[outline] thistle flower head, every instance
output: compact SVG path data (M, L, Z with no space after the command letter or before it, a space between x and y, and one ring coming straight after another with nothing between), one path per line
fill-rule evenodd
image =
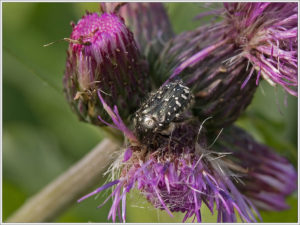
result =
M127 135L131 143L123 154L115 163L112 167L113 174L119 174L117 178L115 176L112 182L106 184L80 199L80 201L115 185L115 187L112 193L104 202L100 207L112 197L113 202L108 217L115 221L118 215L121 220L126 221L126 194L136 187L153 206L159 209L164 210L172 217L172 212L181 212L185 213L184 222L188 218L194 216L198 222L202 222L200 210L203 203L211 210L211 214L214 212L214 205L218 209L218 222L232 222L236 221L236 216L235 211L237 211L242 221L252 222L256 221L256 217L253 213L254 208L249 200L242 194L237 189L231 180L231 175L230 171L220 159L218 154L212 152L207 150L206 137L202 131L203 126L196 121L183 124L178 126L172 133L172 137L166 137L161 139L161 143L157 149L150 149L145 145L139 143L130 130L124 127L116 109L112 111L103 100L99 91L99 95L107 110L115 123L114 126L122 131Z
M230 162L229 166L234 170L236 174L239 174L242 181L242 183L237 183L238 189L250 199L257 208L265 210L274 211L284 210L290 207L285 202L285 198L297 189L297 174L295 169L289 161L276 153L269 147L258 143L248 134L240 128L232 126L225 129L215 144L214 149L220 152L226 152L230 151L232 153L227 158Z
M225 3L225 18L224 22L226 31L226 35L230 37L241 51L236 57L246 57L257 73L257 77L261 76L273 86L277 84L283 87L290 94L297 96L298 74L298 26L298 14L297 3Z
M261 76L273 85L279 84L288 92L293 95L297 95L297 3L227 3L223 10L224 20L215 24L204 25L194 30L182 33L172 39L166 44L157 61L155 68L157 72L155 79L160 84L165 84L179 77L194 91L195 99L194 113L201 121L210 116L214 117L205 125L210 129L224 127L234 122L250 103Z
M138 189L154 207L166 211L171 217L175 211L185 213L183 222L192 217L201 223L201 208L204 203L213 214L215 206L218 213L218 222L235 222L237 213L242 221L253 222L259 217L256 207L265 209L278 210L285 208L284 198L296 188L291 180L288 185L280 184L285 175L294 181L295 172L288 163L265 147L233 129L228 131L228 135L210 145L212 136L216 136L216 128L227 126L234 122L250 103L259 80L262 77L283 86L289 93L295 94L293 87L295 63L292 59L290 65L272 51L270 55L262 52L265 46L274 42L266 39L270 33L270 29L283 29L276 26L280 23L287 30L294 29L292 23L294 17L287 17L290 22L277 21L274 14L265 13L281 10L286 11L286 7L272 6L273 3L248 5L248 9L241 3L237 4L225 4L223 21L211 26L203 26L193 31L185 32L175 37L164 45L158 59L150 62L156 73L151 74L159 86L165 82L156 92L152 92L148 100L137 109L138 103L149 90L149 79L141 80L146 74L131 32L126 27L120 16L123 11L101 14L87 14L75 27L71 36L65 81L65 89L71 103L86 121L98 121L121 131L128 140L124 151L111 167L112 181L78 200L81 201L106 189L113 188L112 192L100 207L112 198L112 204L108 217L115 221L118 216L121 221L126 222L126 196L133 189ZM157 33L150 31L160 23L146 28L145 33L137 28L142 25L144 20L139 11L135 11L133 23L140 44L149 39L155 39ZM275 62L272 57L276 56L281 68L288 68L289 72L278 70L281 74L276 79L266 72L265 64L269 66ZM132 131L123 120L135 111L132 121ZM287 41L279 38L277 48L285 48ZM262 60L262 56L267 59L264 65L253 60L253 56ZM133 10L134 5L124 9L123 15L131 21L125 10ZM143 43L140 47L145 55L146 48ZM235 14L242 17L240 21L236 21ZM291 40L293 50L297 45ZM150 6L149 15L154 15ZM178 74L183 81L177 79ZM239 177L240 171L244 176ZM252 144L256 149L251 149Z
M240 58L244 58L253 66L247 78L242 85L243 88L253 75L256 70L256 85L261 76L273 86L277 84L283 87L290 94L297 96L297 80L298 76L297 71L298 67L297 63L298 59L298 40L297 36L298 30L298 14L297 3L224 3L224 20L209 29L220 37L211 41L211 43L204 47L199 51L188 57L173 71L171 78L176 76L186 68L195 66L195 64L201 62L206 59L219 49L225 49L232 45L233 51L237 53L233 56L228 55L228 61L232 64L238 65L241 61Z
M72 107L78 115L80 119L92 123L102 125L96 116L100 115L105 116L102 106L97 96L97 89L105 93L104 97L108 102L112 102L122 109L121 115L125 118L137 108L140 100L149 90L149 83L146 78L147 72L147 66L141 58L132 34L125 25L123 20L118 16L112 13L103 13L101 16L96 13L87 13L73 28L72 34L68 40L70 42L68 52L64 82L64 87L67 98Z

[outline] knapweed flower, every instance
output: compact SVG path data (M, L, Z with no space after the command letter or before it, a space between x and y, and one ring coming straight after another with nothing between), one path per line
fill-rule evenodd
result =
M130 29L133 33L138 46L142 54L144 54L149 62L151 73L156 74L152 67L162 49L167 41L174 36L173 30L166 11L163 4L161 3L137 2L139 3L126 3L119 8L118 13L124 19L125 23ZM101 3L103 8L108 11L113 11L118 3L106 2L108 3Z
M141 100L150 90L150 83L147 78L147 64L140 54L131 31L125 25L123 19L113 13L104 13L100 15L96 13L87 13L77 24L73 26L72 35L67 39L69 42L68 54L64 79L64 90L69 103L81 120L99 125L104 125L97 119L98 115L107 118L105 112L97 96L98 89L103 93L104 99L108 102L112 102L122 109L121 115L125 118L135 111Z
M289 207L285 202L285 198L297 189L297 173L294 167L284 158L276 153L270 148L264 145L258 143L248 134L240 128L233 126L224 129L221 135L220 135L213 148L220 153L230 152L231 154L226 157L228 166L237 174L239 175L240 182L236 184L239 190L249 198L257 208L265 210L278 211L286 209Z
M210 116L214 118L207 123L207 127L213 129L225 126L234 122L250 103L260 79L263 78L273 85L279 84L290 94L297 96L297 58L298 45L297 40L297 3L226 3L223 10L217 12L224 16L223 21L210 25L205 25L193 31L184 32L168 42L156 63L157 75L154 79L162 83L166 80L171 80L178 76L185 81L188 86L192 88L196 98L195 114L202 120Z
M232 181L232 174L219 155L207 150L206 138L204 129L201 123L196 120L178 125L170 137L162 137L160 145L155 149L150 149L145 145L141 144L130 130L124 125L115 106L113 111L104 101L99 90L98 93L102 103L114 122L113 127L122 131L128 138L130 144L121 156L112 166L112 174L118 174L118 178L113 176L113 181L106 184L80 199L79 202L108 188L115 186L112 192L109 196L99 207L100 207L112 197L112 205L108 217L115 221L118 216L121 221L126 222L126 195L134 188L138 189L153 206L159 209L164 210L172 217L172 212L180 212L185 213L184 221L191 217L197 218L198 223L202 221L200 208L205 203L213 215L215 206L218 213L218 222L235 222L237 213L242 221L252 222L256 221L255 209L247 197L240 193Z

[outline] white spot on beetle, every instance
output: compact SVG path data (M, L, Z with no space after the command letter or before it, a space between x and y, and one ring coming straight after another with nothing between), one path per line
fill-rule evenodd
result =
M144 118L144 121L145 129L154 127L155 123L155 122L151 117L147 116Z
M187 98L185 95L181 94L181 97L186 100Z

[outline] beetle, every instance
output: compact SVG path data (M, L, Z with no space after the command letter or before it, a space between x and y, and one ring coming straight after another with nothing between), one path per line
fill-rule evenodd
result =
M182 80L177 80L160 87L158 90L150 94L149 98L144 102L134 115L133 122L135 134L142 143L149 144L153 141L153 138L160 135L167 136L174 130L176 123L183 121L182 114L189 108L190 108L194 101L194 96L189 88L183 84Z

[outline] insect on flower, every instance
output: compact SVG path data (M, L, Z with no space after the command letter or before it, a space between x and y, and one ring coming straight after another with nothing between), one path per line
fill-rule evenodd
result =
M140 108L135 114L133 120L136 135L142 143L146 143L152 140L150 137L156 136L156 134L161 135L169 135L174 129L176 123L183 121L182 115L193 103L194 97L189 88L183 84L182 80L177 80L161 87L155 92L150 94L150 97L144 102Z

